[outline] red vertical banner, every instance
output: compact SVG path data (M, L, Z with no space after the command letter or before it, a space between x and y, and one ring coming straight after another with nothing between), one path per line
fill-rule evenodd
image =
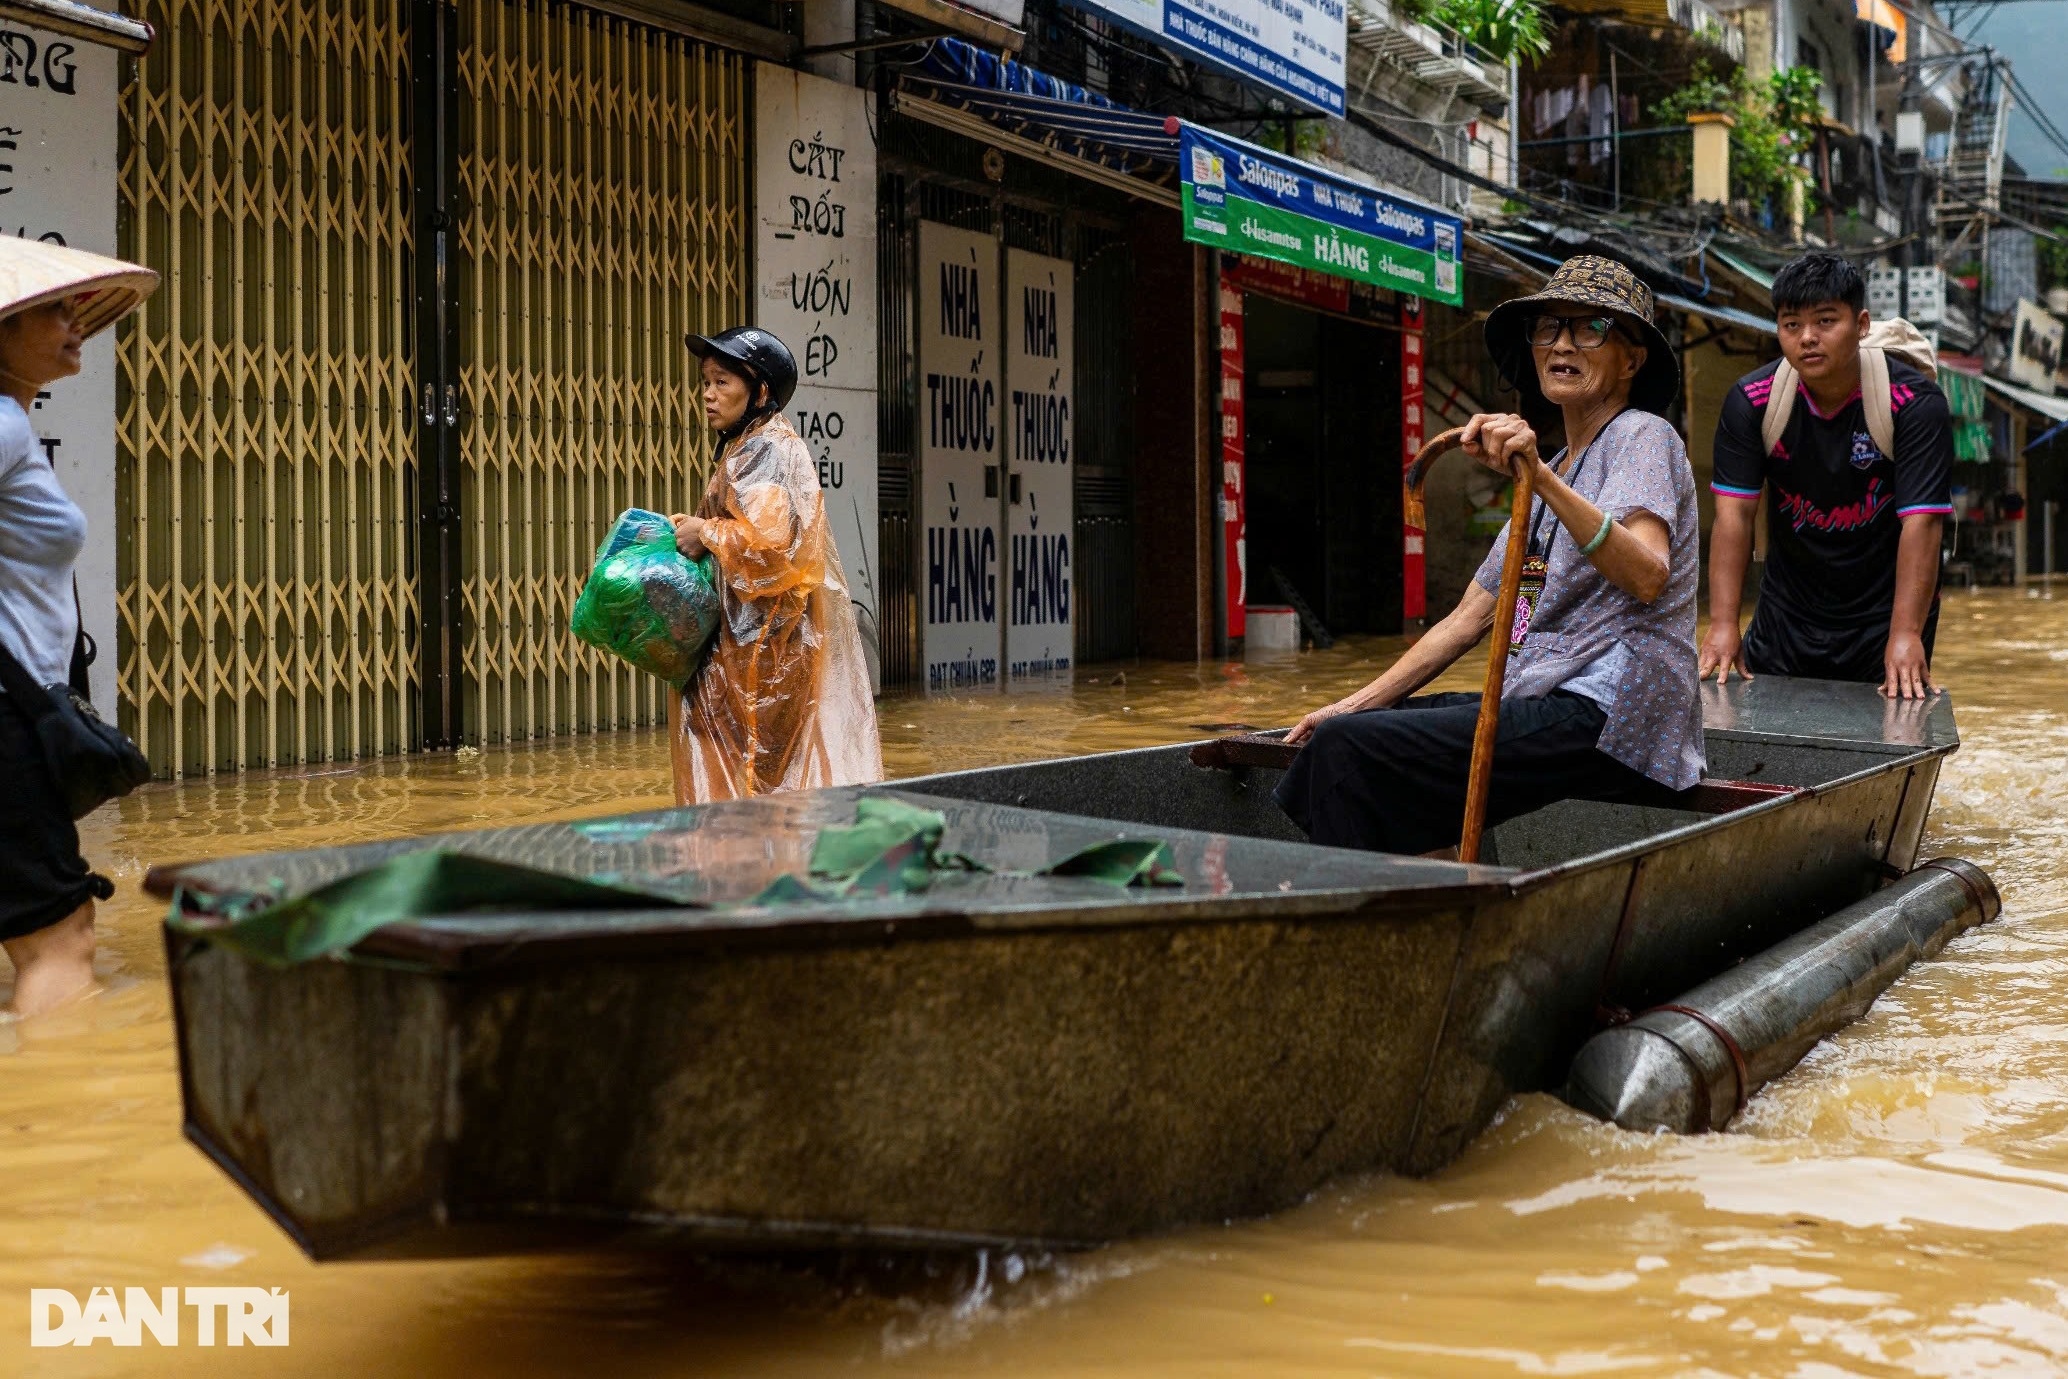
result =
M1420 298L1404 294L1400 295L1403 474L1425 441L1424 410L1423 303ZM1426 616L1425 531L1403 520L1403 616L1412 620Z
M1225 632L1231 638L1246 636L1246 553L1244 493L1244 399L1243 293L1224 265L1219 284L1219 311L1221 378L1221 473L1218 487L1221 528L1225 562Z

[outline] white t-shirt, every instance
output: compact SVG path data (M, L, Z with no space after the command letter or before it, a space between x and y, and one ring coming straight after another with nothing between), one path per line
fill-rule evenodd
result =
M13 398L0 395L0 640L40 685L67 682L78 628L73 580L75 565L88 535L84 514L65 492L25 413Z

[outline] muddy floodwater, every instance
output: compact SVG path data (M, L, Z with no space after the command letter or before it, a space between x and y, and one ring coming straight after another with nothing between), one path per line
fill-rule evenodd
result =
M666 804L666 747L654 733L148 789L85 824L86 853L123 887L102 913L103 994L59 1014L0 1031L0 1375L1109 1375L1113 1376L1410 1375L2032 1375L2068 1373L2068 591L2054 601L1952 591L1947 595L1936 671L1955 694L1964 745L1942 777L1926 851L1968 856L1995 874L2005 914L1906 977L1859 1022L1762 1095L1732 1133L1688 1139L1633 1135L1588 1121L1545 1095L1522 1098L1455 1164L1430 1180L1344 1180L1284 1215L1061 1258L989 1257L894 1281L641 1254L314 1266L181 1137L157 904L136 887L149 862L612 812ZM883 704L892 775L1179 740L1232 724L1277 725L1363 681L1400 644L1370 639L1271 665L1095 667L1067 694ZM290 1290L289 1349L208 1349L144 1350L27 1348L30 1288L231 1284Z

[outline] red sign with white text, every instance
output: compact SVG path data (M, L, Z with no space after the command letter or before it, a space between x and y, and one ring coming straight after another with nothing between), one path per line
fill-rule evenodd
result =
M1228 267L1223 268L1220 285L1221 435L1221 477L1217 487L1226 575L1224 619L1226 635L1231 638L1246 636L1246 553L1244 499L1244 405L1243 292Z
M1302 306L1345 314L1350 308L1351 284L1348 279L1307 269L1275 260L1229 255L1223 259L1224 283L1241 290L1255 290Z
M1424 409L1423 304L1420 299L1403 293L1400 297L1403 474L1425 442ZM1403 617L1420 619L1426 615L1425 530L1403 522Z

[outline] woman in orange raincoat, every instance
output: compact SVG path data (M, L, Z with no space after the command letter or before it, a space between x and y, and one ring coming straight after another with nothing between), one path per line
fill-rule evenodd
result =
M716 566L723 613L705 662L675 706L671 737L676 796L684 804L788 790L878 781L884 774L871 682L844 574L826 516L816 466L782 410L796 388L796 365L786 345L759 328L734 328L713 336L690 336L689 348L701 358L705 419L722 440L711 482L695 515L674 515L678 547L691 559L708 551Z

